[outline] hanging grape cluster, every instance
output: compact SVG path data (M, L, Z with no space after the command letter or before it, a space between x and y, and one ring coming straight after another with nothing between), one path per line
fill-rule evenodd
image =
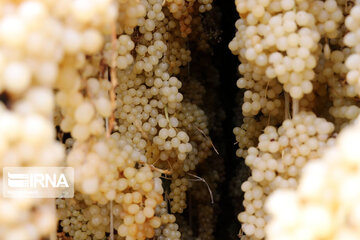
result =
M189 39L193 27L195 34L206 36L202 21L202 14L212 9L212 1L110 0L72 0L48 1L36 0L10 1L0 2L0 75L0 93L2 101L0 105L0 166L66 166L75 168L75 196L71 199L6 199L0 196L0 221L1 239L33 240L46 238L95 239L182 239L174 213L182 213L187 207L186 196L194 177L201 179L196 172L197 165L206 161L213 153L208 116L200 104L206 93L198 95L198 103L191 100L192 84L200 85L200 81L186 82L189 77L188 69L192 58L190 45L208 45L207 38L196 43L196 38ZM205 183L198 188L204 188L203 194L210 195ZM193 26L193 18L197 26Z
M238 181L242 178L234 178L233 187L240 187L244 193L243 210L237 217L241 224L239 239L357 239L359 235L357 204L358 196L356 186L359 176L356 170L359 156L355 143L358 136L359 95L358 88L358 42L357 38L359 5L358 1L304 1L292 0L270 1L244 1L240 0L235 2L240 18L236 23L237 32L229 47L233 53L239 56L240 64L238 71L242 75L237 82L238 87L246 90L241 101L242 107L243 122L241 126L234 129L238 146L237 156L244 159L251 172L251 176L240 185Z

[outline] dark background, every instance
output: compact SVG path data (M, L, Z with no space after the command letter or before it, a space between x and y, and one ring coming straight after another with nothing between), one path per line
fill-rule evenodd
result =
M239 64L238 57L232 54L228 47L229 42L234 38L236 32L235 23L239 18L234 0L214 0L214 6L220 11L221 15L220 27L222 31L221 34L220 42L214 46L214 62L220 74L220 80L219 97L226 116L222 123L223 131L223 141L225 148L223 153L225 166L225 181L220 185L218 190L221 197L219 203L220 211L217 217L217 224L215 230L215 239L238 239L237 235L240 228L240 224L237 219L238 209L233 205L234 200L230 194L231 188L231 181L238 172L239 168L245 167L242 160L237 158L235 154L237 148L234 144L236 140L233 134L233 129L239 121L239 117L240 113L236 113L235 110L240 103L236 101L236 96L240 90L236 87L236 82L239 76L237 69ZM242 201L242 199L235 199L235 201Z

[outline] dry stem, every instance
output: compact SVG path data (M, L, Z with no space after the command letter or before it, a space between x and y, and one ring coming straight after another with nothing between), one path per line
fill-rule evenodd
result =
M168 170L164 169L166 170L158 168L152 165L150 165L146 164L153 170L159 172L163 174L170 175L172 174L172 171Z
M113 228L114 230L113 221L113 202L111 199L110 204L110 240L114 240L114 233Z
M209 142L210 140L210 143L212 146L214 150L217 154L218 156L219 154L219 153L215 146L214 145L212 141L204 132L204 131L197 127L198 126L192 125L208 140Z
M110 90L110 98L112 110L112 114L109 121L109 127L107 132L107 136L110 136L111 133L113 128L115 119L114 112L116 108L116 98L115 89L118 83L117 79L115 65L116 67L116 25L114 22L112 25L112 55L111 70L110 74L111 78L112 87Z
M211 199L211 203L214 204L214 201L212 192L209 185L208 184L205 179L193 174L189 173L186 173L189 175L197 179L192 179L190 180L196 181L200 181L205 183L208 189Z
M299 111L299 99L292 99L292 112L293 118Z
M285 95L285 119L289 119L291 118L290 113L290 97L288 93L286 91L284 97Z
M138 120L135 120L134 124L136 128L140 131L144 139L149 140L148 136L144 130L143 129L141 125L140 120L136 119Z

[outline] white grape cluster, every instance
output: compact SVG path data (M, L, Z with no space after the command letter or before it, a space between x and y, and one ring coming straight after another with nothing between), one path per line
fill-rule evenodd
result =
M44 236L49 236L49 234L56 231L57 223L56 219L57 217L53 199L12 199L0 198L0 207L1 213L0 218L2 235L1 238L6 240L17 239L40 239Z
M251 176L241 187L245 194L243 204L246 210L237 217L243 224L239 236L243 239L265 239L265 229L270 217L263 207L268 195L278 188L295 188L302 169L308 160L321 157L324 147L333 143L332 139L327 143L329 137L334 130L338 130L358 116L359 108L356 97L357 90L355 85L344 82L346 73L349 82L349 62L351 55L356 44L356 6L350 12L353 2L331 0L321 1L280 0L272 1L255 0L251 1L236 0L235 2L240 18L236 23L237 32L235 37L229 44L229 48L239 59L241 63L238 69L241 76L237 82L238 87L246 90L243 95L241 112L244 117L242 126L233 130L238 144L237 156L244 158L251 171ZM315 116L324 116L334 122L335 126L327 121ZM344 37L346 33L345 25L351 26L350 33ZM353 60L352 68L358 67ZM353 79L358 78L354 72ZM344 16L348 15L352 11L349 15L345 21ZM349 48L345 47L344 42Z
M70 132L72 137L73 138L78 141L84 142L92 136L101 136L105 131L104 118L109 117L112 112L111 104L109 99L108 92L111 86L109 82L105 80L100 81L95 78L88 79L86 89L89 95L84 97L81 93L81 89L76 90L75 86L70 89L62 89L57 92L55 99L62 112L63 118L60 124L60 127L63 132ZM73 70L68 69L70 74ZM76 74L74 70L73 74Z
M103 204L110 200L115 200L118 192L123 192L129 187L135 187L136 190L141 190L147 193L151 192L154 188L153 178L153 174L149 166L138 169L134 168L136 164L146 164L146 157L142 155L132 147L125 140L121 139L119 134L113 134L110 138L98 139L96 142L83 144L85 143L76 142L73 147L67 158L68 165L77 169L76 176L76 184L79 184L78 190L88 195L94 200L98 201ZM162 195L162 188L159 188L156 191ZM123 174L123 177L119 178L119 172ZM136 181L132 180L134 177ZM93 169L91 172L89 169Z
M170 185L170 189L171 191L169 195L171 207L171 212L174 213L182 213L187 206L186 201L186 192L188 188L189 182L187 178L185 177L174 176Z
M262 131L268 123L267 118L261 118L261 120L257 121L256 119L249 117L244 117L242 125L239 127L235 127L233 130L234 135L235 135L238 148L236 152L236 156L240 158L246 158L248 149L249 148L253 146L257 146L258 141L258 137L261 135Z
M211 1L185 2L174 15L168 11L169 5L163 0L108 0L104 1L90 0L63 0L54 2L26 0L22 1L5 1L0 4L0 40L2 44L0 51L0 94L5 103L0 105L0 146L1 166L70 166L75 168L75 199L56 199L60 223L59 233L77 239L102 239L115 231L116 239L143 239L155 237L155 230L167 223L155 215L155 209L163 200L162 174L172 174L172 164L178 164L173 176L178 176L189 170L195 170L195 166L209 155L210 146L205 114L195 106L182 105L183 96L179 91L182 85L181 79L177 78L182 68L192 60L186 37L190 32L192 17L211 8ZM50 200L10 200L0 197L0 209L1 239L38 239L47 238L56 231L56 215L54 202ZM180 238L175 222L175 218L173 214L163 231L166 237ZM181 189L181 209L185 208L185 188ZM194 126L200 130L195 132ZM186 119L191 114L191 120Z
M119 220L124 221L118 226L114 226L118 231L120 236L124 236L128 235L134 239L145 239L153 236L155 230L150 230L158 227L158 220L154 216L155 209L156 205L161 203L162 199L163 190L160 178L154 176L152 169L146 163L146 157L142 155L122 139L118 133L114 133L110 138L99 139L95 142L89 143L76 142L73 147L67 158L68 165L76 169L75 183L76 188L86 196L96 203L104 205L109 203L109 201L114 201L123 210ZM144 165L140 169L136 165ZM101 230L96 228L96 231Z
M49 166L57 165L61 163L64 157L64 150L62 145L55 141L55 130L53 127L49 118L35 112L24 113L17 111L11 111L1 104L0 117L1 146L0 150L1 160L0 164L2 167L7 166L30 166L32 165ZM51 114L51 111L45 111L48 103L43 104L43 96L53 100L52 93L44 89L33 88L28 92L27 103L35 109L39 111L44 110L47 115Z
M84 199L84 195L76 193L76 199L57 199L56 201L58 209L58 214L60 221L60 225L64 233L67 233L75 239L83 240L94 239L103 239L110 226L110 214L109 204L105 205L98 205L88 199ZM115 212L119 210L119 205L114 205ZM117 217L114 213L115 219Z
M289 93L292 98L299 99L312 92L313 88L312 82L315 76L314 69L316 65L319 48L318 44L322 36L333 38L337 36L338 32L337 28L343 19L343 15L335 0L327 0L325 3L321 1L245 1L240 0L236 2L238 12L242 18L237 21L236 26L238 31L235 38L230 42L229 47L234 54L239 55L239 58L242 63L239 68L240 73L243 74L247 81L255 80L256 81L268 82L272 79L276 78L280 83L284 85L284 90ZM248 77L246 73L252 74Z
M164 201L156 207L156 215L160 217L161 221L161 227L157 229L156 228L155 235L159 240L180 240L181 238L181 234L179 230L178 232L179 226L175 222L176 218L175 215L171 214L168 213L167 203L168 202Z
M283 102L278 97L282 92L282 87L277 81L273 79L266 81L247 80L244 78L240 78L237 82L237 87L244 89L251 89L244 92L244 102L242 105L242 110L243 116L248 117L257 115L261 111L265 115L275 117L281 116L281 109L283 109Z
M15 5L9 1L2 3L2 7L8 11L3 11L1 17L1 29L0 33L2 42L4 48L1 52L2 65L1 72L3 74L2 91L6 91L19 97L26 89L32 85L37 85L51 87L56 81L59 70L59 64L67 57L84 57L84 54L92 54L97 52L102 48L103 38L101 33L103 26L111 23L116 17L116 5L113 5L111 1L106 1L102 2L77 0L78 1L65 1L49 3L48 4L41 1L21 1L19 5ZM97 16L102 16L96 18L97 22L91 21ZM82 7L86 4L86 8Z
M350 121L355 119L359 114L359 105L356 99L353 98L357 96L357 92L355 87L346 83L346 76L348 69L344 63L351 53L351 49L345 47L337 43L329 45L333 48L338 50L332 50L329 48L327 53L325 47L316 68L317 78L320 84L319 88L324 88L327 84L328 88L328 96L332 102L332 105L328 112L335 118L335 123L337 128L341 128ZM320 89L316 92L323 98L327 98L327 93L324 94Z
M110 213L112 211L113 223L114 228L118 229L119 234L115 236L115 239L122 239L126 234L128 239L143 239L153 237L155 233L154 229L159 227L161 221L159 217L152 217L151 221L144 224L134 225L143 219L142 213L147 217L154 215L156 202L154 200L148 199L143 203L145 206L143 211L139 211L139 207L134 204L127 204L117 202L111 207L110 203L104 204L98 204L85 195L78 193L77 192L74 199L57 199L58 214L62 231L75 239L85 240L92 239L104 239L109 230L111 222ZM137 202L141 201L141 195L137 192L124 196L124 202L128 202L130 201ZM134 215L137 210L138 213Z
M350 31L344 36L344 42L347 46L351 48L352 52L350 56L346 60L345 65L348 70L346 77L347 83L354 87L357 94L359 94L359 71L359 62L360 56L358 48L359 44L359 40L357 34L357 30L359 29L359 25L357 20L359 17L358 13L360 12L360 6L358 2L351 10L349 15L346 17L345 24L346 28Z
M327 150L323 156L305 166L298 188L295 190L280 190L271 195L266 205L268 211L272 214L272 218L268 226L267 231L269 239L295 239L299 238L314 239L357 239L360 235L358 220L360 216L359 209L359 205L360 193L357 187L360 178L357 170L359 163L359 152L356 144L360 135L359 128L359 118L354 123L343 129L337 138L335 146Z
M161 1L150 1L144 4L149 14L139 20L139 29L140 35L134 36L135 50L136 54L133 65L123 70L119 69L117 73L118 85L115 90L116 94L116 109L114 114L116 121L115 129L122 134L147 157L147 163L166 171L171 171L174 181L185 171L194 170L196 165L209 155L210 144L208 139L204 135L208 134L206 116L197 106L182 102L184 96L178 91L182 86L181 81L173 75L180 73L180 67L186 65L191 60L190 53L186 48L186 43L180 33L178 24L174 18L166 12L162 18L153 17L152 12L156 13L162 10ZM187 188L182 190L181 199L174 198L175 202L172 211L182 211L186 206L185 202L186 198L185 192Z
M54 2L38 1L5 1L1 3L0 26L0 38L2 42L0 72L2 76L0 83L0 91L2 95L7 96L7 103L2 109L0 116L2 129L2 137L1 166L57 166L63 164L64 150L60 143L55 141L56 133L52 120L56 102L53 91L64 76L64 62L70 62L79 61L72 67L76 69L84 62L85 54L94 54L100 50L104 41L102 34L106 32L105 26L116 20L118 6L111 1L79 1L58 1ZM1 198L1 206L12 211L21 211L13 215L22 218L17 220L17 225L12 222L1 222L3 239L38 239L49 236L56 228L55 207L53 201L41 200L6 201ZM72 81L77 84L76 78L72 79L71 70L67 84ZM9 215L3 212L3 216Z
M181 110L179 113L178 117L180 121L179 123L179 127L182 127L185 131L189 133L190 141L191 147L192 145L191 151L188 156L184 161L183 170L186 172L190 170L195 170L196 165L209 157L212 153L211 149L212 147L212 143L209 137L208 119L204 111L194 104L188 102L184 102Z
M186 191L188 187L188 182L186 176L187 172L195 170L197 165L209 157L212 153L211 149L212 145L211 141L208 136L209 133L207 123L207 118L203 110L200 109L195 105L184 101L181 111L179 113L178 117L180 121L179 126L189 133L190 138L189 146L191 146L190 151L184 160L178 156L178 160L174 162L173 158L170 156L162 165L170 164L172 171L172 182L170 186L171 191L169 196L171 200L171 210L173 213L177 212L182 213L186 206ZM180 152L180 145L179 150Z
M356 20L359 9L359 2L352 2L349 7L344 6L342 11L349 13L344 24L349 31L339 42L332 42L330 46L336 50L328 49L324 54L324 58L318 67L325 66L319 77L325 79L329 87L330 97L332 105L328 112L334 117L340 131L333 146L325 151L323 155L305 166L297 190L277 190L269 198L266 204L266 209L272 216L266 230L268 239L297 239L301 238L312 239L357 239L360 235L358 221L360 215L358 210L359 192L356 186L359 181L359 175L357 171L360 153L356 144L360 135L359 128L359 105L357 99L359 93L357 78L359 64L357 60L357 39L356 32L358 28Z
M181 35L185 37L189 35L192 31L191 24L196 12L205 13L203 12L210 11L212 8L212 4L213 0L176 0L178 1L170 0L164 0L164 2L168 9L173 15L175 19L179 20L180 25Z
M145 1L129 0L118 0L112 4L118 4L117 20L116 29L118 34L126 33L127 34L131 34L134 32L134 28L138 25L138 20L143 17L147 14L145 6ZM109 25L108 25L109 30L113 27Z
M131 39L129 35L123 34L118 37L115 43L111 42L106 43L104 47L104 53L103 53L105 61L107 65L112 66L113 62L113 58L116 58L115 63L117 68L120 69L125 69L129 66L134 62L133 56L131 55L131 51L134 49L135 45L133 41ZM117 54L115 55L113 54L114 50ZM115 44L115 50L114 48L113 44L114 46Z
M285 93L285 118L289 116L289 104L292 103L293 119L284 121L278 130L271 126L264 128L264 134L259 136L258 148L250 148L251 135L246 135L245 129L238 128L234 129L239 145L238 156L245 157L245 162L251 169L251 177L241 185L241 189L245 192L243 204L246 210L238 215L239 221L243 223L239 236L242 239L327 239L359 239L358 213L357 209L359 194L355 187L358 182L357 166L359 155L356 144L359 134L358 72L359 64L357 32L358 28L357 17L360 12L359 3L355 1L239 1L236 5L242 19L237 22L238 34L228 47L237 54L242 62L238 70L243 75L238 82L238 86L253 91L244 93L243 115L268 115L261 110L261 114L254 110L261 109L252 106L255 87L263 90L265 84L258 81L269 82L268 79L277 78L292 99L287 98ZM283 31L290 29L290 22L292 15L297 26L296 31L289 34L288 42L282 40L279 26L283 25ZM304 46L310 52L305 58L305 71L296 71L303 64L294 60L304 52ZM305 91L305 85L296 90L295 77L299 72L302 85L311 80L311 90ZM296 113L300 110L314 111L317 116L324 116L333 123L315 117L314 113ZM267 48L268 41L275 36L276 42L273 48ZM336 139L328 138L334 129L340 132ZM294 32L299 38L299 46L293 46ZM312 37L313 47L307 46ZM260 35L271 28L273 32ZM282 68L291 67L281 74ZM295 56L295 48L300 55ZM306 31L310 39L305 38ZM252 118L254 123L258 118ZM293 57L292 61L285 60ZM268 17L268 22L263 21Z
M277 129L271 126L266 127L263 134L259 135L259 142L257 148L253 147L249 148L245 162L251 169L251 177L240 186L245 193L244 198L244 203L245 211L238 215L239 222L242 222L242 230L247 236L256 239L262 239L265 235L265 225L268 220L268 216L263 207L268 195L277 189L282 188L297 188L298 178L302 168L308 161L319 157L327 144L328 139L334 129L333 124L321 118L317 118L314 113L304 112L300 112L290 120L285 120L282 125Z

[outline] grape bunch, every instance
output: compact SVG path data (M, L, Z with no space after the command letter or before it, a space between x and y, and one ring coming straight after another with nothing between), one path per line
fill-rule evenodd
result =
M64 0L51 2L43 0L6 1L0 2L0 75L0 95L2 100L0 104L0 163L1 167L50 166L65 166L75 168L75 195L73 199L6 199L0 196L0 221L1 239L7 240L14 239L25 240L65 238L84 240L93 239L117 239L136 240L156 238L161 239L180 239L179 227L173 214L184 212L187 206L186 194L190 187L190 174L196 176L196 166L206 161L212 154L208 117L200 104L205 97L206 88L198 97L199 103L191 103L191 94L184 98L183 92L193 88L184 79L192 57L189 39L193 26L192 19L196 19L196 34L205 36L202 17L203 13L212 9L211 1L115 0ZM196 38L191 38L192 45L197 45ZM207 44L207 39L201 39L202 44Z
M359 5L358 1L313 0L247 1L239 0L235 2L240 18L236 23L237 32L235 37L229 44L230 50L239 57L240 63L238 70L241 76L237 82L238 87L246 90L243 95L241 111L244 117L241 126L234 129L238 145L237 156L244 159L245 163L250 169L251 175L240 187L244 194L244 210L237 216L242 225L238 237L243 239L355 239L359 237L359 226L355 223L358 216L357 207L358 192L355 187L359 174L354 170L359 158L359 154L355 143L358 136L359 110L357 37ZM234 177L233 188L239 188L239 177Z

